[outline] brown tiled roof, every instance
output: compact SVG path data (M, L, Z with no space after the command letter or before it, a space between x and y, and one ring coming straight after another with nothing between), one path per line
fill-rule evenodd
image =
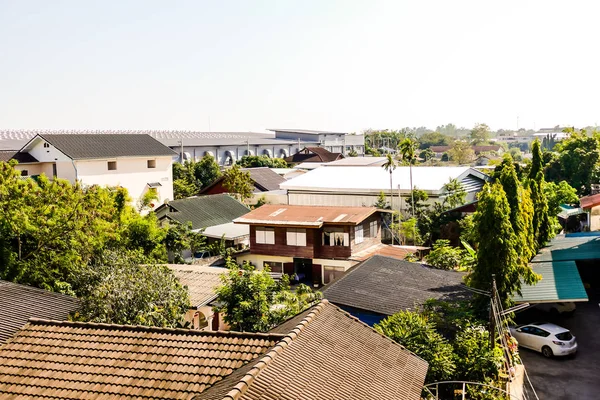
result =
M189 399L195 394L201 393L212 385L246 364L260 357L282 339L283 335L252 333L213 332L182 329L154 328L116 325L38 320L33 319L0 349L0 398L100 399Z
M0 345L6 341L21 328L27 323L28 319L32 317L62 320L66 320L71 312L75 311L80 304L76 298L59 293L55 293L32 287L0 280Z
M357 225L379 210L373 207L315 206L285 205L266 204L241 217L234 219L235 223L281 226L302 226L318 228L325 224L348 225Z
M209 303L217 297L215 289L222 284L220 276L229 271L225 268L205 266L181 265L169 265L169 268L172 269L175 275L179 280L182 285L187 287L192 307L197 308L205 305Z
M341 153L333 153L323 148L317 147L306 147L299 152L295 154L285 158L284 160L289 163L316 162L328 162L335 161L344 157Z
M388 245L388 244L379 243L368 248L353 255L352 259L360 261L364 261L373 256L378 255L404 260L408 254L413 254L419 249L405 246L404 247Z
M597 206L600 202L600 194L596 194L587 196L580 198L580 202L581 208L586 209L588 209Z
M419 400L427 369L427 363L390 339L380 334L339 308L324 300L308 313L303 313L301 321L261 359L253 365L243 368L248 372L237 382L232 382L233 375L203 394L196 396L195 400L275 400L281 399L312 400L357 399ZM227 382L232 383L232 388L228 391Z

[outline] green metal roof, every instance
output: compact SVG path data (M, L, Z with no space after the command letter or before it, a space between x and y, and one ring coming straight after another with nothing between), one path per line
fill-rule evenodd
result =
M600 232L588 232L584 233L577 233L562 235L557 235L548 246L544 248L533 258L532 263L548 262L553 261L566 261L589 260L600 259Z
M575 261L554 261L550 262L541 262L531 264L534 272L543 277L534 285L528 285L522 284L521 295L517 294L513 295L513 300L517 303L532 303L555 302L559 301L564 302L570 301L574 302L589 301L579 274Z
M166 216L181 223L192 222L192 229L200 229L232 222L234 219L246 214L251 211L248 207L232 197L226 194L217 194L215 195L193 197L171 201L166 205L162 205L156 210L156 214L159 220Z

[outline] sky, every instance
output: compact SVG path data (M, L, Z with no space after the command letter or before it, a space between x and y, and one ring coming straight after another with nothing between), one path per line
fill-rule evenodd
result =
M192 1L78 0L0 0L0 129L143 129L216 131L262 131L273 127L358 132L368 129L394 129L423 126L431 128L449 123L470 128L477 123L486 123L493 129L534 129L564 125L582 127L600 122L598 52L600 1L455 0L422 1L334 0L196 0Z

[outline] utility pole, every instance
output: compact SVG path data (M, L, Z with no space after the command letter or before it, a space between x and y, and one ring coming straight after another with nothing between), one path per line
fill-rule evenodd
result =
M492 285L489 316L490 320L490 347L492 350L495 346L495 338L496 326L495 319L496 317L494 311L494 304L496 301L497 296L496 295L496 287L495 274L492 274Z
M181 138L179 142L180 146L181 146L180 149L181 164L184 164L184 160L183 143L183 139Z

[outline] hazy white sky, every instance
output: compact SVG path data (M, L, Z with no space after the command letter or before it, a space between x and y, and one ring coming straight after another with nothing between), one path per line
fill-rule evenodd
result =
M0 129L168 129L209 130L218 131L258 131L273 127L355 131L371 128L397 129L406 126L435 126L449 122L468 127L480 121L494 128L516 128L518 115L521 128L550 127L559 124L582 126L600 123L599 95L600 91L598 1L480 1L270 0L208 1L88 0L58 1L0 0Z

